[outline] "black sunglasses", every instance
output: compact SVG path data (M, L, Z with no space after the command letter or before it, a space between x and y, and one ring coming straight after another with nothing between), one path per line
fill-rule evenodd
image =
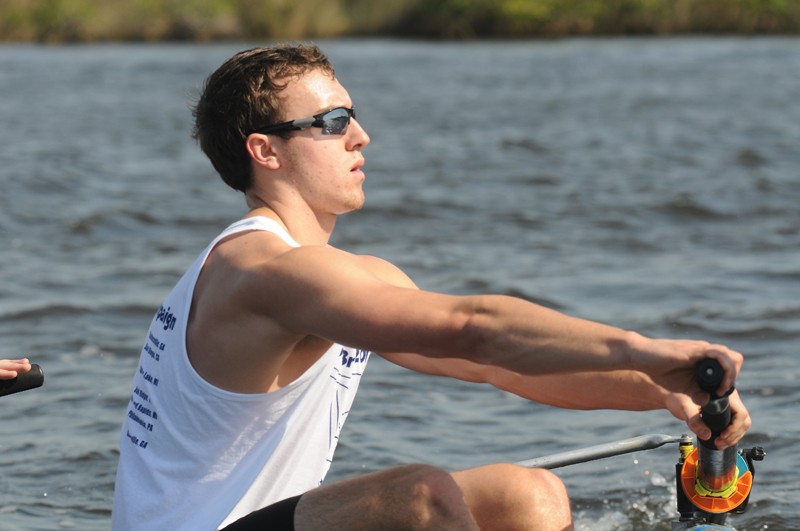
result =
M264 127L253 131L253 133L266 134L272 134L283 131L292 131L306 129L312 127L321 127L323 135L334 135L345 134L351 119L356 117L354 108L339 107L307 118L284 122Z

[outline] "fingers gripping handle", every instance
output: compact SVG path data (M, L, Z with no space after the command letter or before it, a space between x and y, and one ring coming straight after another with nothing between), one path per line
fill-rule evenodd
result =
M35 388L42 386L44 381L44 375L41 367L37 364L32 364L31 370L23 374L19 374L16 378L5 380L0 380L0 397Z

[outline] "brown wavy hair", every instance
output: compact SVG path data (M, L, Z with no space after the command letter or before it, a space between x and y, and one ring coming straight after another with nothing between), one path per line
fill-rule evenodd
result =
M246 137L255 130L280 121L279 95L291 79L317 69L335 77L334 67L316 44L287 43L267 48L256 48L240 52L229 59L207 78L200 97L192 110L195 122L192 134L225 183L237 190L245 192L253 182L250 159L245 146Z

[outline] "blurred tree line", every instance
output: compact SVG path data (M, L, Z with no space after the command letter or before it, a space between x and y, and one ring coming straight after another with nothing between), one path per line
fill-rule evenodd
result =
M209 0L2 0L0 7L0 41L77 42L99 41L228 40L260 39L271 40L376 35L438 39L517 38L603 35L667 35L692 33L713 34L800 34L800 0Z

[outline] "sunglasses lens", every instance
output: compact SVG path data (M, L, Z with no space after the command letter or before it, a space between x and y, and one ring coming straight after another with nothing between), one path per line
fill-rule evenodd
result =
M347 109L342 108L338 108L329 112L322 117L323 124L322 127L322 134L328 135L335 134L343 134L346 130L349 124L351 116Z

